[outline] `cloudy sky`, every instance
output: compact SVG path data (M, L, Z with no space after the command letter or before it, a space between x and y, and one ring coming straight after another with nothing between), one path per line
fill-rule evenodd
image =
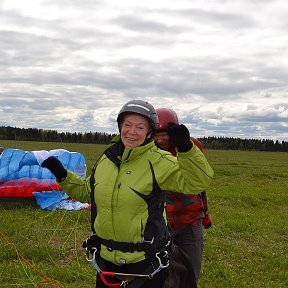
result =
M0 0L0 126L13 126L25 128L39 128L73 132L90 131L113 133L117 131L115 120L118 112L124 103L132 99L147 100L156 107L171 107L178 113L181 122L187 125L194 137L215 136L283 140L288 141L288 0L282 0L116 0Z

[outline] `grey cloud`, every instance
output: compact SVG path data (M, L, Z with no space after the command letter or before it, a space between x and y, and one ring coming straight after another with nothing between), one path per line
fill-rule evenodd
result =
M128 16L123 16L113 19L113 24L114 22L117 26L121 26L124 28L138 32L142 32L157 33L179 33L182 31L181 27L174 26L170 26L166 24L159 22L146 19L146 20L140 18L136 15L126 15Z
M237 115L237 119L242 121L254 123L257 122L259 123L264 122L271 123L280 122L284 122L288 123L288 112L287 114L286 112L287 116L280 115L285 113L281 113L279 110L275 110L269 109L270 110L263 111L259 111L255 112L255 110L253 111L247 111L247 113L243 114Z
M241 71L241 67L237 67L237 62L233 58L224 62L207 59L181 59L178 58L176 61L170 60L168 64L160 62L156 63L140 61L134 61L134 66L129 64L129 60L122 61L120 65L124 75L132 75L129 79L133 87L137 86L141 88L150 87L159 87L160 91L165 94L189 96L191 94L198 94L208 98L212 95L214 100L221 100L225 97L234 97L239 94L253 90L269 88L276 86L276 84L252 79L252 76L257 75L262 79L268 75L261 76L261 72L264 68L258 65L259 71L247 72ZM217 67L217 70L211 70L210 67ZM193 63L202 63L201 66Z
M226 115L220 119L219 114L212 112L208 112L203 119L203 113L198 111L202 107L198 107L190 111L185 115L180 118L180 122L186 124L190 129L191 133L199 137L210 136L222 136L224 135L230 137L264 138L266 137L270 138L277 133L279 139L286 136L288 132L288 127L283 125L283 124L288 122L287 116L285 117L280 117L280 112L273 108L264 110L259 112L253 108L253 110L249 110L235 114ZM220 120L213 124L210 122L205 120L206 117L211 120L213 119ZM258 115L254 115L256 111Z
M188 17L194 22L203 23L201 24L207 25L208 22L212 26L220 26L225 29L237 28L238 29L250 29L255 25L255 21L249 17L247 13L245 14L235 13L234 11L230 12L229 10L225 10L225 12L212 11L208 11L204 9L187 9L183 10L181 9L177 10L173 13L177 14L182 17Z
M287 51L284 39L282 45L276 42L284 36L283 31L273 30L274 42L262 41L251 41L253 33L262 32L254 12L249 10L245 13L226 8L213 10L204 5L204 9L157 9L125 7L118 16L114 13L103 17L103 26L122 29L115 30L103 29L98 23L97 13L102 13L102 8L108 9L113 4L100 1L68 1L45 1L44 5L61 9L78 9L77 17L64 17L52 21L25 16L20 10L0 10L0 51L2 56L0 60L0 124L9 125L14 124L23 127L47 128L74 131L117 131L115 120L118 110L124 102L133 98L150 100L157 105L169 105L175 108L192 132L203 136L224 135L230 136L273 135L277 137L288 137L286 126L287 120L287 84L288 68L286 63ZM150 61L132 53L130 58L125 51L136 46L163 54L171 51L171 56ZM275 5L270 1L250 1L247 7L261 5L257 13ZM227 111L240 103L245 103L247 108L236 113ZM185 47L186 54L172 54L178 46ZM204 103L213 103L214 107L203 114ZM188 115L177 106L186 103L189 110ZM59 112L59 108L71 109L71 115ZM167 22L161 15L174 19L186 20ZM224 38L226 33L230 35L236 33L239 38ZM188 35L183 41L180 36L188 31ZM250 40L245 43L245 36L251 36ZM202 35L202 26L207 30ZM239 51L237 45L244 45ZM282 16L283 23L288 20ZM280 26L278 22L273 27Z
M136 10L133 14L123 16L113 19L113 22L127 29L140 32L160 33L181 34L187 32L191 32L191 27L193 30L193 23L198 24L209 25L213 27L219 27L230 30L232 28L240 30L245 29L252 29L256 24L254 20L249 15L249 13L242 14L238 12L224 10L226 12L212 11L205 10L205 6L201 9L163 9L144 9L140 12ZM154 18L158 15L168 15L188 20L189 26L179 25L169 25L160 22L161 20L156 21L148 20ZM141 13L142 19L139 16Z
M85 0L85 2L82 1L84 0L60 0L62 1L54 0L45 0L44 3L44 5L51 6L56 6L60 7L60 9L70 8L70 7L82 9L86 9L91 12L91 9L96 8L100 9L98 8L101 6L103 6L103 0Z

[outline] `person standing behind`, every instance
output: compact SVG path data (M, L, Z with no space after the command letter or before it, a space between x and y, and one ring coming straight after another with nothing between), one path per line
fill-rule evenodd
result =
M49 169L55 176L59 184L68 195L82 202L91 202L97 209L91 225L94 233L86 244L97 248L97 254L93 254L97 263L96 288L103 288L108 286L104 278L104 272L118 276L111 279L110 286L112 287L162 288L165 276L165 268L168 264L162 265L167 251L169 241L165 216L165 190L171 190L183 193L191 192L197 194L208 187L214 175L213 171L205 157L191 141L187 127L175 124L169 127L168 132L179 152L177 158L155 146L153 138L158 125L158 118L155 108L148 102L141 100L131 100L122 107L117 116L117 122L120 134L114 140L112 145L107 148L95 165L90 176L84 179L72 172L66 170L56 158L48 158L42 163L42 167ZM136 277L140 274L151 275L154 277Z
M173 243L178 248L177 258L172 261L169 268L170 274L167 284L179 287L187 287L188 283L194 283L193 287L197 287L197 284L200 274L202 262L203 246L203 226L208 229L211 225L211 217L208 213L208 207L206 193L203 191L197 195L189 194L189 190L184 194L166 191L166 207L168 222L170 226ZM159 122L157 132L155 135L154 140L157 146L162 149L168 151L175 156L177 155L177 148L171 141L168 133L169 125L175 124L179 125L179 121L175 111L167 108L160 108L156 110ZM203 152L203 148L201 142L197 139L192 137L191 139L196 146Z

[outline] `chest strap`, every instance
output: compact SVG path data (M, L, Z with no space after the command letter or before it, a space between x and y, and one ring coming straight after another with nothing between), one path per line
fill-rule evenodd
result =
M130 242L123 242L111 240L104 239L100 237L95 234L93 234L90 238L84 241L82 247L85 248L93 254L93 249L97 248L98 252L100 252L100 244L106 246L107 250L110 251L117 250L126 253L141 252L145 252L146 256L151 257L155 257L156 252L169 249L170 243L170 237L164 238L158 243L157 248L154 247L154 238L150 241L145 240L141 242L134 243Z
M104 239L96 235L92 235L92 237L95 237L96 241L99 241L99 243L105 246L107 246L106 247L108 251L119 250L119 251L127 253L127 252L132 253L137 251L138 252L144 252L148 254L148 255L155 254L155 252L152 245L154 238L150 241L136 242L138 243L128 242L123 242L111 240Z

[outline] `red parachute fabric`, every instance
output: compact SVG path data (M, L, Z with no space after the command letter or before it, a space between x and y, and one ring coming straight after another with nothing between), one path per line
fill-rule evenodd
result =
M24 198L29 197L33 197L33 192L37 192L48 191L53 190L60 191L62 190L58 184L51 182L40 182L36 180L22 179L18 179L20 180L13 180L5 182L4 181L0 181L0 198L17 198L19 197Z
M38 151L25 151L18 149L9 148L4 150L0 157L0 197L7 198L8 197L12 198L23 197L33 197L33 192L40 192L63 191L57 183L54 175L47 169L40 166L43 160L50 156L57 157L64 167L76 173L82 177L86 172L86 168L84 156L77 152L70 152L63 149L57 149L49 151L44 150Z

